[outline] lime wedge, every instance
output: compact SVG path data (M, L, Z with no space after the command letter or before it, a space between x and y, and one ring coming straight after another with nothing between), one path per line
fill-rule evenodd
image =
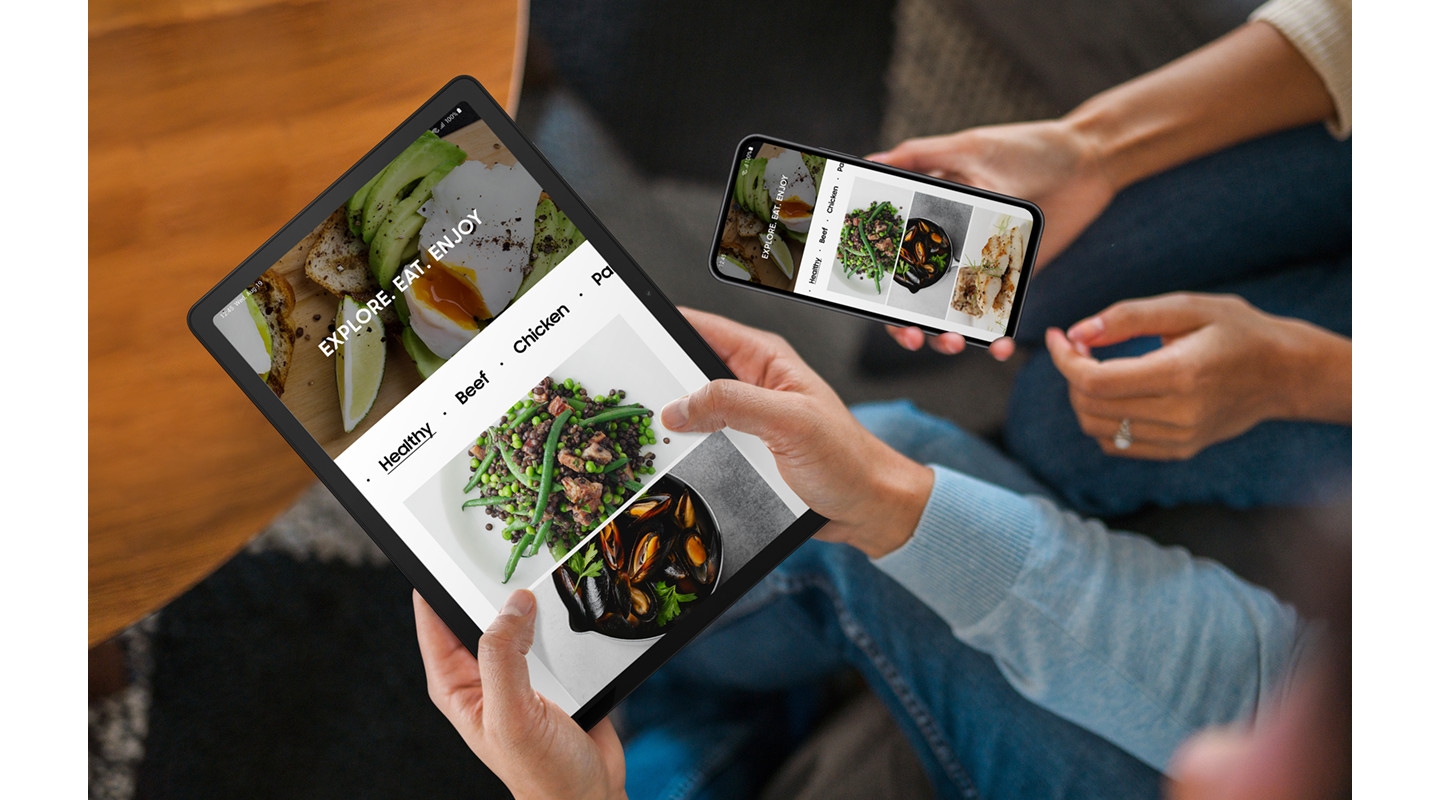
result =
M259 306L247 289L213 318L216 327L243 358L249 368L259 375L262 381L267 379L273 363L273 344L270 328Z
M770 253L773 261L777 264L788 279L793 279L795 275L795 268L792 255L787 244L781 234L777 231L771 243Z
M385 361L384 325L377 317L362 324L357 322L357 315L363 308L368 314L369 310L348 295L341 299L335 323L337 331L348 321L356 330L336 350L336 374L342 420L345 432L351 432L369 412L375 402L384 373Z

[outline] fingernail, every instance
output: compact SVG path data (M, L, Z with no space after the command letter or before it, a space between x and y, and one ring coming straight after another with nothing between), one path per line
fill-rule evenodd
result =
M688 421L688 410L689 396L685 395L671 402L662 409L661 416L662 424L670 430L678 430L683 428Z
M1103 318L1096 316L1081 321L1073 325L1065 335L1073 341L1079 338L1091 338L1103 332L1104 328Z
M534 609L535 603L534 596L527 590L518 590L510 595L500 612L500 615L521 616L526 616Z

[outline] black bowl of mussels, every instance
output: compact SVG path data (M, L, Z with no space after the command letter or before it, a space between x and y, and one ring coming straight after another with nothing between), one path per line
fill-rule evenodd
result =
M721 536L710 509L696 491L678 478L667 475L658 479L647 492L614 518L553 573L553 581L568 610L572 631L592 631L620 639L646 639L663 635L697 603L712 594L719 581L722 558Z
M897 265L896 282L915 293L938 282L951 267L952 245L948 234L940 225L930 220L916 217L909 220L902 238L899 255L903 268Z

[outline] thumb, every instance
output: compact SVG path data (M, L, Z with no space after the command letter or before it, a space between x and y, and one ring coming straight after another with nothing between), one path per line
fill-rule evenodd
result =
M1098 314L1076 323L1067 331L1066 336L1071 342L1088 348L1105 346L1142 336L1172 336L1190 332L1205 325L1215 317L1203 297L1187 293L1175 293L1148 298L1122 301L1110 306Z
M712 432L727 427L759 437L773 450L775 442L782 438L789 422L798 416L793 406L803 398L795 393L766 389L731 379L719 379L686 396L673 401L662 409L661 420L666 427L675 431Z
M477 649L477 656L487 721L492 713L511 721L526 713L526 705L534 702L536 697L530 685L526 656L534 640L536 602L533 593L522 589L512 593L501 610L481 637Z

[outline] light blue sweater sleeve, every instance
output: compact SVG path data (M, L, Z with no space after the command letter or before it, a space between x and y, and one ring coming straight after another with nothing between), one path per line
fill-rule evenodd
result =
M1265 590L1248 584L1218 564L1132 534L1119 533L1061 510L1043 498L1022 496L935 465L935 486L916 532L906 545L874 562L943 617L960 640L993 656L1006 678L1023 696L1119 745L1156 768L1164 770L1178 744L1205 726L1251 719L1263 699L1283 690L1306 635L1297 613Z

